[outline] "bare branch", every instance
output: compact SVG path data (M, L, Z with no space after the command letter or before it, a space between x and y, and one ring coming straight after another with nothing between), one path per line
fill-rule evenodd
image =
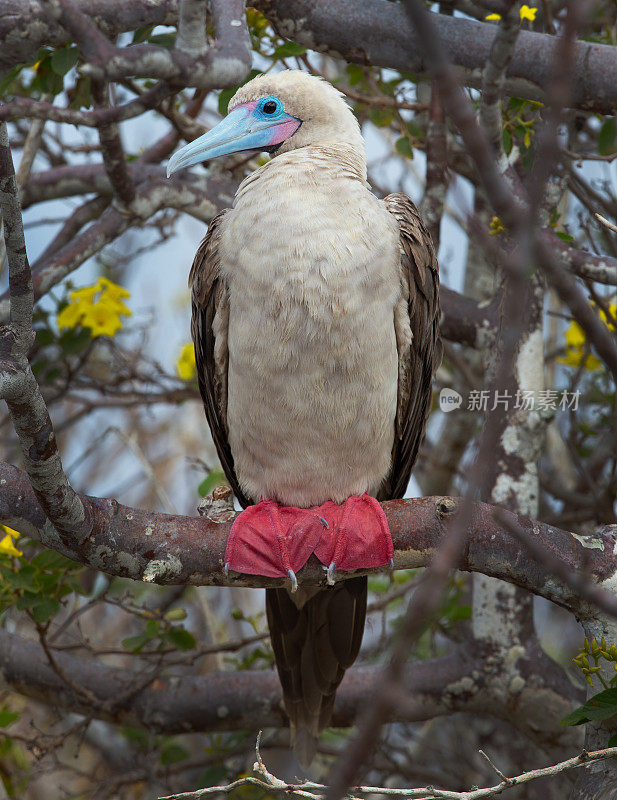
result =
M498 26L496 35L490 51L490 56L483 73L482 90L480 105L480 120L492 145L494 153L504 159L502 143L502 116L501 105L508 67L513 57L516 43L520 31L518 3L513 0L508 3L509 7Z
M109 122L98 126L100 146L106 171L115 194L120 201L127 207L135 200L135 186L128 170L117 122ZM109 100L109 90L107 85L101 84L97 81L92 81L92 88L93 97L98 106L104 109L110 107Z
M439 789L432 786L420 788L398 788L367 786L352 787L349 792L349 798L381 796L403 798L407 800L481 800L499 795L508 789L595 763L617 757L617 746L590 752L585 751L574 757L550 766L526 772L511 778L504 777L498 784L488 787L461 792ZM262 763L256 762L252 769L261 777L255 778L250 776L239 779L228 785L216 786L164 797L159 800L203 800L208 797L229 794L244 786L256 786L270 794L296 797L302 800L321 800L328 795L329 787L308 780L300 783L286 783L268 772Z
M21 213L8 137L5 123L0 123L0 210L4 223L5 239L9 268L10 324L0 330L0 390L6 402L19 439L32 487L47 516L53 520L58 531L72 542L79 541L90 532L91 524L88 501L83 501L74 491L64 473L50 418L44 401L27 359L27 352L34 339L32 324L33 297L32 280L26 253Z
M384 4L381 0L368 0L359 7L355 0L333 0L326 4L302 0L255 0L254 5L267 16L279 33L313 49L339 56L351 62L388 67L424 76L432 72L424 58L424 39L409 23L401 3ZM569 68L575 88L571 103L575 107L612 115L617 102L617 55L611 46L579 42L574 47L572 62ZM439 14L431 13L430 17L449 61L456 66L465 85L481 88L482 70L487 62L495 35L495 25ZM558 37L521 30L508 70L504 90L507 95L543 101L550 78Z
M206 0L180 0L180 4L176 48L186 52L195 57L205 53L207 46L205 30L206 24Z
M145 76L204 89L231 88L240 83L250 68L251 62L250 42L242 0L214 0L213 5L213 19L217 40L202 56L194 57L180 49L169 50L160 46L144 43L127 48L113 46L72 0L48 0L43 8L58 21L80 46L88 62L81 69L82 73L98 81L116 81L129 77Z
M110 107L97 108L92 111L87 111L68 108L62 108L50 103L25 97L18 97L0 107L0 121L11 121L27 118L33 118L43 120L90 127L96 127L133 118L156 106L164 99L177 91L165 83L161 82L134 99L122 105Z

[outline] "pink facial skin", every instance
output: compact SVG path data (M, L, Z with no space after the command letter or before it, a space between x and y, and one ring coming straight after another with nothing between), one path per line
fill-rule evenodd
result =
M295 134L301 125L302 121L289 115L285 115L285 118L281 122L273 124L271 131L271 138L264 144L269 147L279 145ZM228 113L239 108L246 108L248 117L255 111L258 101L251 101L246 103L241 104L228 108Z

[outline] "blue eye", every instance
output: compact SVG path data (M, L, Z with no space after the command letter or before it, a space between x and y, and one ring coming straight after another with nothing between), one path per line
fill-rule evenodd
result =
M259 106L260 111L267 116L274 116L282 111L282 104L277 98L269 97L260 101Z

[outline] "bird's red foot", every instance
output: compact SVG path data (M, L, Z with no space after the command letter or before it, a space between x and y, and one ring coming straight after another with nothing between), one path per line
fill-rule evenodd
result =
M234 521L225 552L225 568L236 572L274 577L289 576L293 592L297 586L296 574L313 552L327 569L329 583L334 583L333 574L335 569L346 571L379 567L393 562L393 544L385 515L378 501L366 494L349 498L341 506L329 501L319 506L303 509L281 505L272 500L263 500L241 513Z

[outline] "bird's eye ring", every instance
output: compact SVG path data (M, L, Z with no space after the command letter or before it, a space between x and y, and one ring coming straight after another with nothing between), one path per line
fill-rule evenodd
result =
M274 100L270 100L265 102L262 109L264 114L272 115L277 111L278 105Z

